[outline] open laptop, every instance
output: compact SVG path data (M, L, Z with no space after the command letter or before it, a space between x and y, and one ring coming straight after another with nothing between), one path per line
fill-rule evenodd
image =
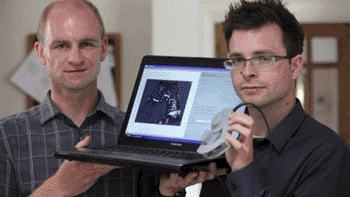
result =
M229 71L223 67L223 59L186 57L152 56L145 56L142 60L125 118L118 143L115 147L98 147L80 148L69 150L58 150L53 154L57 157L74 160L123 166L134 166L142 168L153 168L157 170L164 170L170 172L184 173L190 171L206 170L207 164L214 161L220 167L228 167L224 155L214 159L207 159L196 152L201 143L201 137L205 131L211 129L211 121L215 114L226 108L232 108L241 102L234 91ZM120 148L125 150L121 153L116 150ZM157 155L149 155L155 152L162 152ZM178 156L182 154L188 155L184 158Z

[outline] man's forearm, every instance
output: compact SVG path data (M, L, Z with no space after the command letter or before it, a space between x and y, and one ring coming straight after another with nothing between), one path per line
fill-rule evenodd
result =
M64 194L64 191L60 189L59 184L59 182L56 176L56 174L48 179L31 194L30 197L41 197L45 196L60 197L64 197L69 195Z

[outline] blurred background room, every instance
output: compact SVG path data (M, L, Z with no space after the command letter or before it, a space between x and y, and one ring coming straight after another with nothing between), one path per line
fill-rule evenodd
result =
M220 24L223 20L230 4L240 0L91 0L99 9L103 19L106 30L114 47L114 63L113 68L115 72L113 84L116 93L111 104L125 111L127 107L141 60L144 55L196 56L226 58L226 46ZM284 0L287 7L303 25L306 32L305 53L305 69L302 76L298 79L296 91L307 112L336 131L350 144L350 67L350 43L349 39L350 17L350 0ZM52 0L0 0L1 45L0 78L0 118L22 111L32 106L35 99L24 89L13 84L10 79L25 61L34 41L40 15L44 7Z

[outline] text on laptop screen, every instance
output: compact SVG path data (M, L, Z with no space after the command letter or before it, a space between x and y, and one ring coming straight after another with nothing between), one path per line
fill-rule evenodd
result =
M159 139L169 141L182 142L201 143L201 137L206 130L210 130L211 124L211 120L215 114L226 108L232 108L241 102L234 90L229 71L223 68L192 67L186 66L182 66L146 65L142 76L133 107L125 133L126 135L137 138L154 139Z

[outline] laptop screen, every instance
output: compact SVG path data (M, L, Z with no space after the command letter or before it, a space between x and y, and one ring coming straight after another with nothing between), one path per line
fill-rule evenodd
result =
M136 83L139 83L138 88L134 89L134 94L127 113L127 125L125 129L125 136L137 139L155 140L196 144L201 144L201 137L206 130L210 130L211 124L211 120L215 114L226 108L232 108L241 102L234 90L230 75L230 71L226 70L222 65L218 64L211 66L205 63L201 66L200 62L193 64L186 64L184 60L182 64L173 64L169 63L155 64L145 64L142 70L142 74L139 73L139 78Z

